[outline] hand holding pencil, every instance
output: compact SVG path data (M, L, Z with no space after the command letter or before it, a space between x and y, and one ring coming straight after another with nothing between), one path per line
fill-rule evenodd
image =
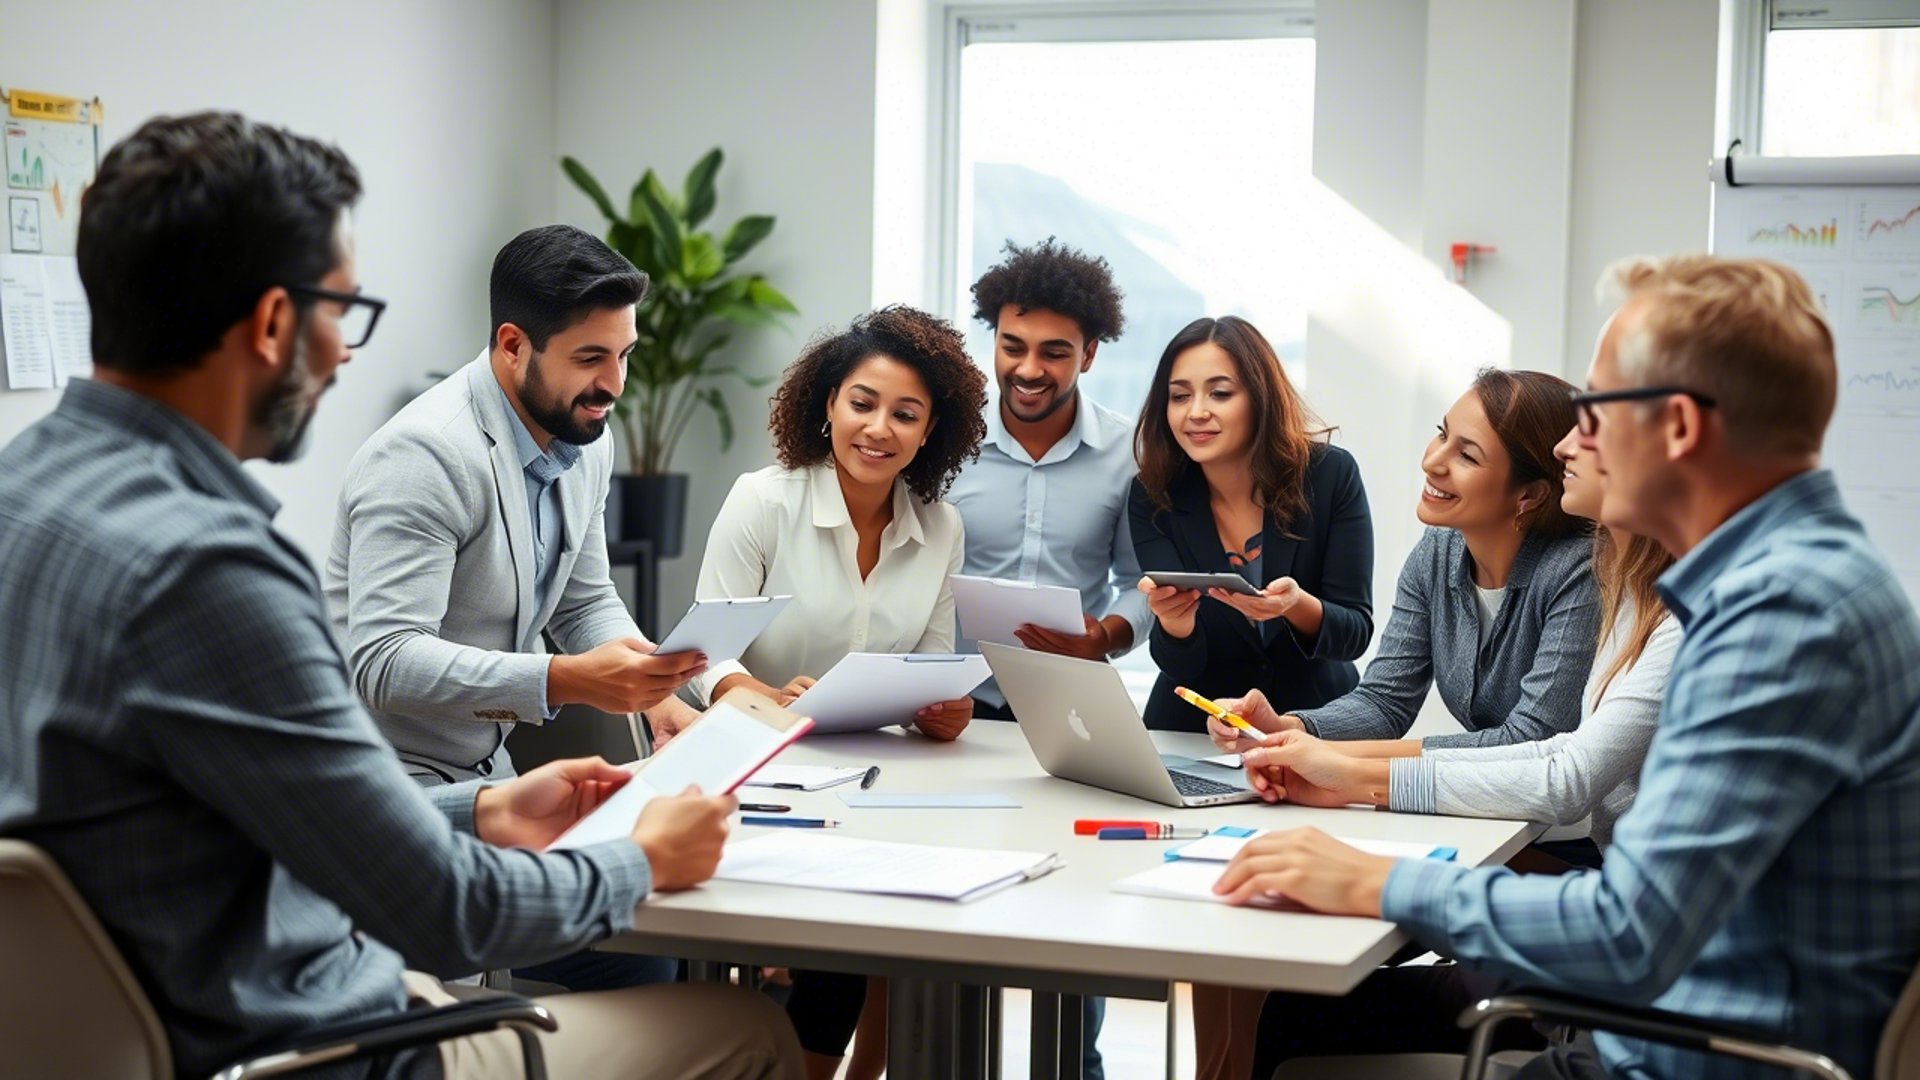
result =
M1221 749L1231 752L1241 752L1258 745L1269 735L1287 730L1304 730L1304 724L1294 715L1277 713L1259 689L1251 690L1242 697L1212 701L1184 687L1175 687L1175 694L1208 714L1208 735Z

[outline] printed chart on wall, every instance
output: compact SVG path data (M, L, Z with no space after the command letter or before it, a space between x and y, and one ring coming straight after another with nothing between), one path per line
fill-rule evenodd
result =
M101 103L13 88L0 92L5 102L4 132L6 232L0 254L0 350L4 351L7 389L16 390L55 388L90 371L89 317L74 258L81 198L97 172Z
M1713 247L1718 254L1769 257L1796 268L1819 297L1835 335L1840 387L1837 412L1822 455L1840 482L1847 501L1901 577L1910 597L1920 604L1920 436L1920 157L1855 159L1734 159L1736 185L1727 184L1724 161L1714 163Z

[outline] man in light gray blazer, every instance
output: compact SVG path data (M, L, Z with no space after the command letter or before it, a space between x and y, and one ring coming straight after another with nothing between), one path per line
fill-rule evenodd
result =
M656 655L631 618L610 579L603 521L613 459L612 441L601 438L626 376L627 355L636 343L635 311L647 288L647 277L596 237L565 225L525 231L495 258L490 289L492 336L488 351L410 403L371 437L349 465L325 572L327 600L355 687L414 779L432 785L515 774L503 741L516 723L544 723L570 702L618 713L654 710L658 726L677 731L692 715L672 692L706 666L699 654ZM618 972L580 973L529 973L574 987L628 983ZM581 955L593 967L626 967L623 957ZM541 639L545 630L562 651L549 655Z

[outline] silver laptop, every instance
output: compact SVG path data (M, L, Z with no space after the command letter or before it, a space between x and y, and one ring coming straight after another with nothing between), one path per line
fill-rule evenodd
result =
M1053 776L1173 806L1190 807L1257 800L1258 796L1248 787L1242 771L1158 752L1119 672L1109 664L983 642L979 646L1039 763Z

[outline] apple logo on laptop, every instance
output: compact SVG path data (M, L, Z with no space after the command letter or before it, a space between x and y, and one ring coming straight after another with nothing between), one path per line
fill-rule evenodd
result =
M1066 718L1067 725L1074 734L1084 741L1092 742L1092 737L1084 722L1075 709L1070 708Z

